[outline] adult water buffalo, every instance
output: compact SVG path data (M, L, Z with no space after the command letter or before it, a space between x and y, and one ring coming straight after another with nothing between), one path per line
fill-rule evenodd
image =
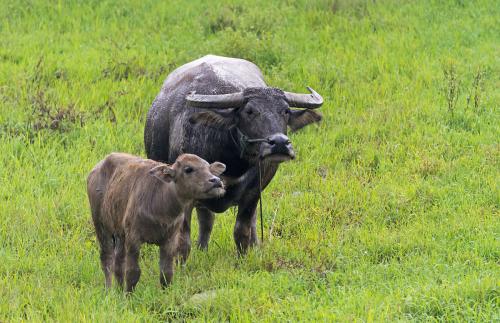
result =
M198 247L207 248L214 220L214 212L223 212L232 206L237 205L238 209L234 232L234 237L238 251L243 254L249 246L257 243L256 220L256 208L259 197L259 178L262 190L266 187L276 173L279 163L293 159L295 155L292 145L287 135L287 126L293 130L297 130L311 123L321 121L321 115L311 110L322 106L323 98L309 87L310 94L300 94L287 92L267 86L258 67L247 60L208 55L178 68L168 76L148 113L145 129L145 144L147 156L152 159L172 164L178 156L184 153L196 154L209 162L220 161L227 165L225 174L226 194L222 198L199 201L195 206L198 214L199 228ZM186 208L181 241L180 253L186 259L190 250L190 227L192 207ZM259 177L259 164L262 172Z

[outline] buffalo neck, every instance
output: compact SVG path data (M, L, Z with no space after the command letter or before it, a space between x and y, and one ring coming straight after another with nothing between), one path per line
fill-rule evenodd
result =
M244 154L245 147L241 147L241 141L242 139L240 133L236 127L228 129L227 134L226 146L222 150L222 154L219 159L222 162L229 166L228 167L225 172L226 176L238 178L242 176L246 173L252 168L251 164Z

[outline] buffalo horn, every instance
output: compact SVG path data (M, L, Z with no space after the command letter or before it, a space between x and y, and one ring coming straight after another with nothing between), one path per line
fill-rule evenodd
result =
M229 94L209 95L197 94L194 92L190 92L186 97L188 104L193 107L204 108L220 108L218 109L234 108L238 107L242 105L244 101L244 97L242 92L231 93Z
M301 94L288 92L284 92L287 101L290 107L304 108L309 109L315 109L320 107L323 103L323 98L314 90L308 86L307 88L312 94Z

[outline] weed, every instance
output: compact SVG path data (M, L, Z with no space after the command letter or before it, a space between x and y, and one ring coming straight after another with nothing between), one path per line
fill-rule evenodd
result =
M259 39L254 33L243 31L235 31L227 30L222 37L223 41L223 54L230 57L240 57L249 60L265 69L269 69L280 64L279 46L273 45L272 38Z
M473 78L471 88L467 96L467 107L468 109L472 99L472 101L473 107L475 111L479 111L480 110L480 106L483 88L483 84L485 73L485 72L482 68L478 68Z
M32 112L28 122L35 133L36 132L46 129L54 131L65 132L69 130L74 123L80 126L84 126L84 114L76 111L74 103L64 107L55 107L50 105L43 90L38 90L32 98Z
M453 117L457 108L457 104L460 92L460 82L458 78L455 64L449 62L448 66L443 69L445 85L444 90L445 99L446 99L448 107L448 111L452 117Z
M244 9L240 6L236 6L226 5L221 8L217 10L213 11L212 10L207 12L208 17L207 17L205 25L205 34L214 34L221 31L228 29L235 30L237 29L237 17L241 15Z

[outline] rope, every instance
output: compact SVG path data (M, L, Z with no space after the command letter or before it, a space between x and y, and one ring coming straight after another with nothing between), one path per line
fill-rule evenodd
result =
M236 126L236 130L238 135L238 140L235 140L230 130L230 136L234 143L239 147L240 151L240 158L243 158L245 152L247 148L249 143L257 143L266 142L270 141L266 138L257 138L251 139L247 136ZM259 159L258 164L259 188L259 201L260 213L261 235L261 241L263 244L264 238L263 218L262 193L262 179L261 162Z
M262 207L263 209L262 202L262 185L261 168L261 164L260 159L258 163L259 175L259 196L260 214L261 233L261 243L265 242L264 241L263 230L264 232L263 225L263 216Z
M230 133L231 138L235 144L239 147L240 151L240 158L243 158L245 152L247 148L249 143L255 143L266 142L270 141L266 138L257 138L251 139L247 136L237 127L234 129L236 129L238 136L238 140L236 141L233 136L231 132Z

